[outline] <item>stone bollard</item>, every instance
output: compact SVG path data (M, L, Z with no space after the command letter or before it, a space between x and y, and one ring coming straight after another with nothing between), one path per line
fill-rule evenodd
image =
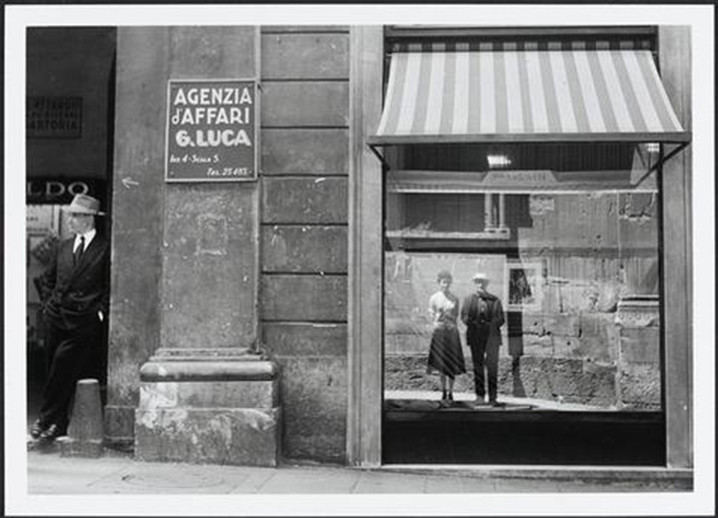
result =
M77 382L73 407L67 437L57 438L61 448L61 456L92 457L99 457L102 452L103 424L101 400L98 379L82 379Z

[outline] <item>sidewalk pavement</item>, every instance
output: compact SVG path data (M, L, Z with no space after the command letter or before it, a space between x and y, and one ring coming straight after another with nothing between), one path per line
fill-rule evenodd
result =
M209 495L252 494L347 494L518 493L573 493L682 492L691 491L693 485L691 473L641 468L613 469L609 468L579 469L547 467L521 468L478 466L383 466L377 469L361 469L342 466L310 464L284 464L277 468L185 464L181 463L152 463L135 460L129 455L108 450L98 459L64 457L56 450L51 452L27 451L28 495L118 494L202 494Z

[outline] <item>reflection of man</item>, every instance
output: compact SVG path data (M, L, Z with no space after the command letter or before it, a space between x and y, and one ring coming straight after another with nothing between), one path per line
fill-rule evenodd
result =
M501 344L500 327L505 323L504 314L500 298L486 291L489 282L487 276L482 273L477 273L473 278L477 291L466 298L461 309L461 319L467 327L466 336L467 343L471 349L474 372L475 389L477 397L477 405L485 404L484 400L485 392L485 367L488 375L488 387L489 403L493 406L503 406L497 400L497 388L499 349Z
M68 411L77 380L97 366L92 364L103 337L103 324L106 319L109 293L108 284L109 249L107 242L96 233L94 217L104 215L99 209L99 200L83 194L77 194L69 206L62 209L68 214L68 226L75 236L60 242L47 270L36 281L43 308L46 324L46 345L50 366L39 417L29 432L34 439L50 442L65 433L68 423Z

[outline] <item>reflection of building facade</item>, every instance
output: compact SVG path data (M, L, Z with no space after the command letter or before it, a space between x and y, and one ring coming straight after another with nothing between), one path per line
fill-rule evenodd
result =
M539 298L542 287L542 272L543 268L540 266L531 270L527 269L522 263L515 267L509 269L508 280L508 308L514 307L520 310L525 306L528 307L535 306Z
M268 409L281 407L280 434L283 456L366 465L382 463L382 355L417 353L407 320L391 314L389 303L420 296L411 279L436 276L420 268L436 254L463 256L455 268L468 273L481 258L500 280L494 286L503 299L524 309L509 317L507 339L535 377L536 394L547 392L541 374L565 366L564 378L550 378L550 383L584 387L591 377L592 400L610 408L646 398L665 424L665 466L691 467L689 380L685 374L691 353L686 310L690 248L663 245L691 232L687 220L664 215L685 213L691 147L648 176L633 142L599 143L582 153L564 152L555 141L464 145L389 144L379 152L390 168L382 174L382 164L367 145L377 133L385 100L384 90L395 46L448 37L448 53L457 51L456 35L362 27L124 27L103 33L116 57L101 58L113 72L94 81L108 99L81 105L85 120L102 107L103 129L83 127L82 138L100 134L111 150L82 171L104 171L109 188L99 196L110 206L113 259L105 434L111 443L136 443L137 454L168 459L203 460L172 448L194 434L209 458L228 447L215 431L231 421L248 433L255 429L229 396L244 382L251 380L267 424L274 418ZM259 175L255 181L237 183L165 182L167 83L173 79L224 79L256 77L261 86ZM549 36L539 28L500 32L475 30L477 49L488 42L534 41L571 52L571 42L583 39L589 48L647 49L660 65L662 83L683 128L690 128L689 40L686 28L640 28L631 34L610 28L599 34L578 29L563 36ZM228 368L248 350L264 352L279 368L279 378L227 379ZM29 39L28 95L33 94L44 74L42 51L55 44L63 56L72 53L39 29ZM66 153L57 142L32 140L27 152L37 158ZM47 176L40 158L28 162L28 178ZM175 380L158 380L156 366L177 368ZM672 149L665 137L654 131L651 142L665 142L662 153ZM525 281L532 286L530 294L515 283ZM487 157L510 155L510 161ZM423 313L427 298L417 302Z

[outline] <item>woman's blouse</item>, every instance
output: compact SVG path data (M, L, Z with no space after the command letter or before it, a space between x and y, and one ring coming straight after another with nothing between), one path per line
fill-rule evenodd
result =
M429 311L434 323L449 324L456 325L459 311L459 299L450 292L446 294L442 291L438 291L429 298Z

